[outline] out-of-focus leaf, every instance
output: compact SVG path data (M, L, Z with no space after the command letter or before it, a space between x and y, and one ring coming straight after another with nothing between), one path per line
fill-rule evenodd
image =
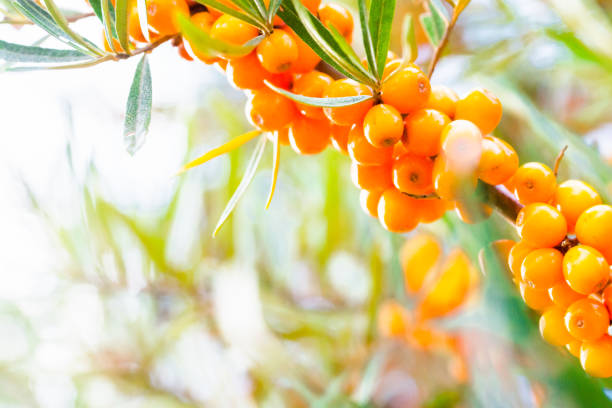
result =
M256 27L261 27L261 23L249 15L228 6L216 0L195 0L199 3L217 10L246 22Z
M371 358L366 367L361 378L361 380L353 395L353 400L358 404L363 405L369 403L375 391L378 379L387 357L385 351L379 351Z
M274 136L273 155L273 162L272 177L269 195L265 206L266 211L268 209L271 203L276 187L278 176L280 161L280 146L278 133L276 132Z
M373 73L375 77L380 78L381 76L378 72L378 67L376 63L376 51L375 47L369 22L368 19L372 17L369 16L367 11L366 0L358 0L359 15L361 27L363 44L369 69ZM379 0L373 0L371 7L373 7L374 3Z
M239 185L227 204L217 224L213 233L213 237L216 235L236 206L238 202L250 184L254 177L258 166L262 158L267 139L265 136L261 137L254 151L248 164L242 179Z
M137 67L129 93L126 110L126 115L124 127L124 144L127 151L133 156L143 144L147 133L151 118L152 98L152 86L151 75L146 53L142 58Z
M118 50L115 50L113 38L117 38L117 35L115 25L115 11L113 6L110 0L101 0L101 7L103 18L104 33L108 45L113 52L115 52Z
M339 107L352 105L374 98L370 95L363 95L342 97L326 98L322 98L312 97L296 94L281 88L275 86L266 80L264 81L267 86L276 92L285 96L297 102L305 104L305 105L321 107Z
M414 62L418 56L418 46L416 41L416 37L413 17L409 14L407 14L404 19L402 25L402 52L403 60L406 61Z
M608 71L612 72L612 59L604 55L598 53L589 48L571 32L552 29L546 30L546 34L555 40L563 43L574 56L584 61L596 64Z
M115 13L115 30L120 44L124 52L129 54L130 50L130 46L128 38L128 0L116 0Z
M459 14L468 6L471 1L472 0L457 0L455 4L454 13L458 15Z
M46 6L49 13L59 28L63 31L76 43L95 55L102 55L103 53L99 48L92 43L81 36L69 27L69 25L66 19L59 8L53 0L43 0Z
M29 46L10 43L0 40L0 59L9 62L22 62L45 63L57 63L78 61L91 59L91 56L75 50L65 50L45 48L34 46Z
M369 23L373 46L376 57L377 70L379 78L382 78L382 74L385 66L390 42L391 30L395 10L396 0L371 0L369 16Z
M430 43L436 48L439 44L443 37L448 24L447 20L443 13L434 2L430 0L428 6L430 13L421 15L421 22Z

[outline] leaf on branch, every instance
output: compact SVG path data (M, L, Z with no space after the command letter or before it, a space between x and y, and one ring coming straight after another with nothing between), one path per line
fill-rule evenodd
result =
M132 155L136 153L143 144L147 133L151 118L152 98L152 83L150 70L147 58L145 53L142 58L137 67L129 93L126 110L126 115L124 127L124 144L128 153Z
M103 52L95 45L81 36L70 28L68 22L57 5L53 0L43 0L49 13L59 28L71 38L73 42L84 48L86 50L94 55L103 55Z
M102 11L103 19L104 32L107 43L112 51L115 52L118 50L115 50L113 38L117 38L117 35L115 25L115 10L110 0L101 0L101 7Z
M282 2L282 0L271 0L270 3L268 10L268 23L272 24L274 17L277 13L279 9Z
M440 43L443 37L449 23L443 12L432 0L429 0L428 6L430 13L421 15L421 22L429 41L433 47L437 47Z
M128 0L116 0L115 15L115 30L117 34L117 37L122 48L126 53L130 53L130 46L128 38Z
M403 60L413 62L417 59L418 55L418 46L416 41L416 37L413 16L407 13L402 24L402 37L403 41L402 48Z
M368 19L372 17L368 15L366 8L366 0L358 0L359 15L362 34L362 41L363 43L369 70L375 77L380 79L382 75L379 75L378 68L376 62L376 52Z
M240 11L226 5L216 0L195 0L199 3L205 6L210 7L223 13L232 16L248 23L254 26L261 28L262 24L257 20L250 15L244 13Z
M258 166L262 158L267 139L264 135L260 139L254 151L248 164L242 179L239 185L228 202L217 224L213 233L213 238L224 224L236 206L240 198L241 198L252 181L254 177Z
M370 95L364 95L329 98L322 98L312 97L296 94L281 88L275 86L265 79L264 83L274 91L296 102L311 106L322 107L340 107L352 105L374 98Z
M213 38L206 32L191 22L189 18L181 14L177 15L183 36L188 40L190 44L200 52L210 56L230 56L239 57L244 56L250 53L265 36L258 36L243 45L234 45Z
M385 66L390 42L392 23L395 12L396 0L372 0L370 4L369 25L375 54L376 58L377 70L380 79L382 75Z
M34 46L29 46L10 43L0 40L0 59L9 62L45 63L56 63L80 61L91 59L91 56L75 50L65 50L45 48Z

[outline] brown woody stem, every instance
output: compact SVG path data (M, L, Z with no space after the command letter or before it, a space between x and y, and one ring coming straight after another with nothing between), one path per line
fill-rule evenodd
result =
M445 30L442 38L439 43L435 49L429 64L428 72L428 76L430 79L441 56L443 50L448 42L451 33L462 10L456 7L453 10L450 21Z
M481 182L480 187L484 191L483 199L486 203L497 209L508 221L514 224L520 210L524 207L506 187L502 185L492 186Z

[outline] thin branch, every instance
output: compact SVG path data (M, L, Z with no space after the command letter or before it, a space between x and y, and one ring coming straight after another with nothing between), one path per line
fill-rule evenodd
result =
M0 20L0 24L21 25L30 25L34 23L29 20L25 19L17 19L5 18ZM72 23L80 20L86 18L91 17L96 15L92 12L88 13L78 14L71 17L66 18L68 23Z
M553 172L555 177L557 177L558 172L560 164L568 148L568 145L565 145L556 158L554 164Z
M162 37L151 43L143 47L136 49L129 54L125 53L118 53L114 54L115 60L126 59L132 56L135 56L140 54L149 52L153 50L161 45L166 42L180 38L180 34L172 34L174 35L169 35Z
M451 33L453 29L462 10L457 7L455 7L448 25L439 44L435 49L429 65L428 72L428 76L430 79L440 58L443 50L448 42Z
M479 183L479 188L482 188L484 192L483 200L495 208L510 222L514 224L520 210L524 207L510 191L505 186L501 185L494 186L483 183Z

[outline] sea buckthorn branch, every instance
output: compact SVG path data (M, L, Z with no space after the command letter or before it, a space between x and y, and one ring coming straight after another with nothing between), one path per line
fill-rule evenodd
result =
M431 78L443 51L449 40L451 33L455 26L457 22L459 16L469 1L462 1L453 7L450 19L446 27L442 37L438 45L434 49L429 65L428 70L428 77Z
M491 185L484 183L479 183L479 188L482 193L482 197L483 201L497 209L501 215L505 217L510 223L514 224L520 211L525 206L516 199L516 196L503 185Z
M27 19L4 18L4 19L0 20L0 24L19 25L31 25L35 23ZM66 18L67 23L72 23L86 18L95 16L95 13L91 12L83 13L74 15Z
M554 163L553 172L555 178L558 174L559 167L564 156L568 148L568 145L565 145L559 153L556 158Z

